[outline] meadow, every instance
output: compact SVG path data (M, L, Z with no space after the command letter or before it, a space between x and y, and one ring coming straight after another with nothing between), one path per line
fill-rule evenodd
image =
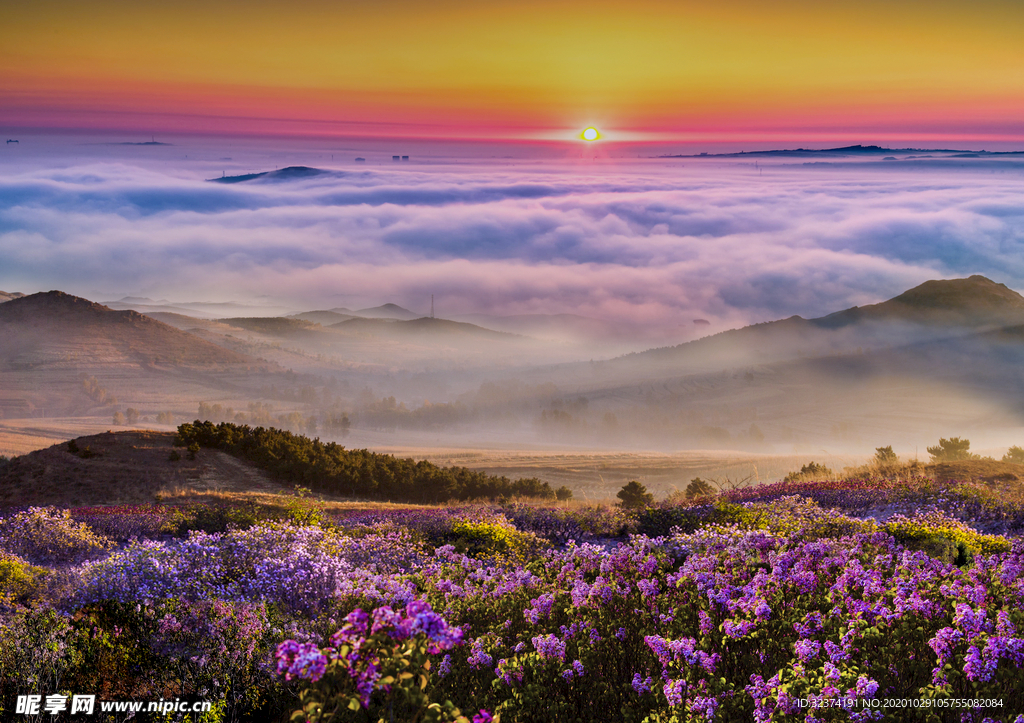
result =
M204 504L7 508L0 519L0 713L3 720L61 720L64 713L18 714L17 696L94 694L99 701L211 701L208 713L137 714L151 720L534 721L1022 721L1024 708L1024 507L1017 496L992 484L931 479L910 467L891 475L876 467L848 479L805 479L720 491L702 484L655 503L638 484L615 505L514 497L433 505L330 505L302 487L270 504L208 501ZM129 714L97 710L95 719L126 720Z

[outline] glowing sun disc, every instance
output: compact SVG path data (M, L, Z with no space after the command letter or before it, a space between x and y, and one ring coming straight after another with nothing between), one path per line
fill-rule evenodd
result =
M594 141L598 139L600 135L596 128L588 127L582 132L581 136L584 140L589 141Z

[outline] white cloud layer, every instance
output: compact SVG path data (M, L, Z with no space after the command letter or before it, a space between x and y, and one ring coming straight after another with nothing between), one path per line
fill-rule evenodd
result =
M1017 289L1024 289L1024 173L1020 167L993 174L986 166L894 169L875 164L839 166L770 166L759 176L748 165L653 162L626 165L497 167L447 165L338 171L302 180L224 184L185 178L179 172L107 162L6 173L0 182L0 289L27 292L57 288L84 295L136 293L179 301L272 298L300 308L359 307L392 301L425 313L431 293L447 313L577 313L641 325L677 326L699 316L727 326L800 314L809 317L888 298L925 280L981 273Z

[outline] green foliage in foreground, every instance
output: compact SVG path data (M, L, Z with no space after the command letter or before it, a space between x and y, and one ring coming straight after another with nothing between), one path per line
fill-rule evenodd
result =
M348 450L334 442L326 443L277 429L225 423L196 422L179 426L175 444L189 449L208 448L219 449L246 460L291 485L301 485L322 493L357 496L383 500L422 503L519 496L553 499L557 496L548 483L532 478L522 478L515 481L462 467L439 467L427 461L416 461L363 450ZM560 498L566 498L567 489L562 489Z

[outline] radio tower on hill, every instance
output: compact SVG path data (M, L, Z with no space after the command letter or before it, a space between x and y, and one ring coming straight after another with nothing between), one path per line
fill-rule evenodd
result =
M431 303L430 318L434 319L434 296L432 293L431 298Z

